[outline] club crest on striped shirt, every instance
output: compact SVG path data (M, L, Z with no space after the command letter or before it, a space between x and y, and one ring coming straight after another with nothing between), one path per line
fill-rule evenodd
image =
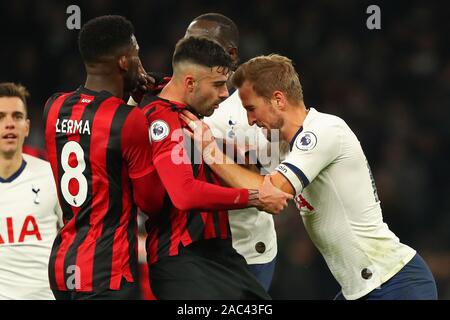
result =
M162 140L168 136L170 131L168 124L165 121L161 120L155 120L150 126L149 130L150 136L150 140L153 142L157 142Z
M298 149L304 151L308 151L312 149L316 146L317 142L317 138L314 133L313 133L309 131L305 131L307 132L303 132L297 137L295 145Z

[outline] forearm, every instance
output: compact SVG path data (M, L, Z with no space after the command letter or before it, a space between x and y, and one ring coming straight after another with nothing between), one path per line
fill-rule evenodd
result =
M256 207L260 210L276 214L280 213L282 209L287 206L287 200L293 198L292 194L296 194L289 185L286 189L282 181L285 181L284 177L279 174L263 176L242 167L236 164L230 163L227 164L227 160L223 154L217 153L216 154L215 162L210 161L210 166L216 174L222 178L226 183L233 187L241 187L249 189L249 201L248 205ZM270 183L273 177L275 184ZM283 192L285 188L287 192Z
M230 210L243 208L249 206L249 193L247 189L228 188L198 180L195 179L193 175L191 165L187 164L174 165L169 155L158 160L155 164L159 175L174 205L178 208L184 210Z
M218 149L214 149L212 156L209 166L226 184L232 187L237 188L255 189L259 189L263 182L264 177L258 173L249 170L235 163Z

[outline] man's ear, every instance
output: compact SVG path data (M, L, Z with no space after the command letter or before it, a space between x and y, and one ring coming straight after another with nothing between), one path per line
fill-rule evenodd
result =
M195 86L195 82L193 76L189 74L184 77L184 86L187 92L191 93L192 92L193 92Z
M282 91L275 90L272 95L272 99L275 101L275 105L279 110L283 110L286 106L286 98Z
M228 53L232 58L232 60L237 62L238 58L238 49L234 47L228 49Z
M25 137L28 137L29 135L30 124L30 120L28 119L26 119L25 129L26 127Z
M129 64L128 59L127 57L123 55L124 56L120 56L118 62L119 69L122 71L127 72L129 68Z

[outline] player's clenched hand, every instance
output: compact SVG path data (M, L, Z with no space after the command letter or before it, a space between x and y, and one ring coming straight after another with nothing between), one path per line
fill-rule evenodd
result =
M293 195L284 192L279 189L272 184L270 175L265 175L263 183L259 189L259 199L262 204L261 210L274 214L279 214L283 209L287 207L288 203L286 202L290 199L293 199Z
M136 103L140 103L144 94L148 92L151 88L155 86L155 79L146 72L141 62L139 64L138 71L139 73L138 78L138 82L136 88L135 87L131 93L130 93L133 99Z
M159 72L153 72L151 71L146 74L151 80L152 78L151 84L147 84L147 89L152 95L156 95L160 93L162 89L166 86L171 79L171 77Z

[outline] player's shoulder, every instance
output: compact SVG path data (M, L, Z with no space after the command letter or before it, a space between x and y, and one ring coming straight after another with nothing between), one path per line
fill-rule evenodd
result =
M95 118L100 119L106 117L111 119L112 130L110 132L110 136L122 133L126 131L131 131L131 132L139 126L139 124L146 124L147 121L142 111L138 108L134 106L129 105L121 99L117 97L112 96L107 98L108 108L100 108L96 111ZM112 125L114 123L116 125ZM93 129L95 130L95 126Z
M179 111L185 108L185 105L164 99L157 96L145 95L138 107L143 111L143 112L146 117L149 124L149 128L150 138L152 142L158 142L164 140L173 130L177 130L182 126L179 116Z
M181 121L179 118L179 112L185 108L185 105L177 102L167 100L159 97L155 97L151 102L141 107L142 112L143 111L149 122L151 126L151 124L157 121L161 122L165 122L168 126L173 127L178 127Z
M24 153L22 155L27 164L27 165L31 170L35 170L42 173L47 172L51 173L51 167L49 162L45 160Z
M49 97L47 99L45 103L45 108L47 109L54 104L55 101L59 98L65 96L67 96L73 93L75 91L70 91L72 92L57 92L53 94Z
M57 98L62 96L65 95L71 94L75 92L76 91L70 91L66 92L60 91L61 92L56 92L51 95L47 100L49 101L57 99Z
M50 97L47 98L47 102L48 102L52 101L61 96L65 93L63 92L55 92L57 93L53 93Z
M328 142L324 145L338 145L339 137L341 137L344 131L346 124L342 119L334 115L320 112L313 108L310 108L307 116L305 119L302 127L296 135L293 142L291 142L291 146L295 145L296 146L293 150L299 150L302 152L309 151L315 149L316 145L323 145L323 142Z
M118 105L118 109L119 109L127 115L142 115L142 110L134 106L126 104L124 101L117 101Z
M316 130L324 132L328 131L332 132L337 130L341 130L347 126L343 119L335 115L330 114L317 111L315 108L310 108L308 115L305 120L303 125L304 131L311 130Z
M181 105L165 99L152 95L145 95L138 107L141 109L148 118L153 117L157 115L162 117L167 116L169 117L174 115L174 113L177 113L182 106Z

